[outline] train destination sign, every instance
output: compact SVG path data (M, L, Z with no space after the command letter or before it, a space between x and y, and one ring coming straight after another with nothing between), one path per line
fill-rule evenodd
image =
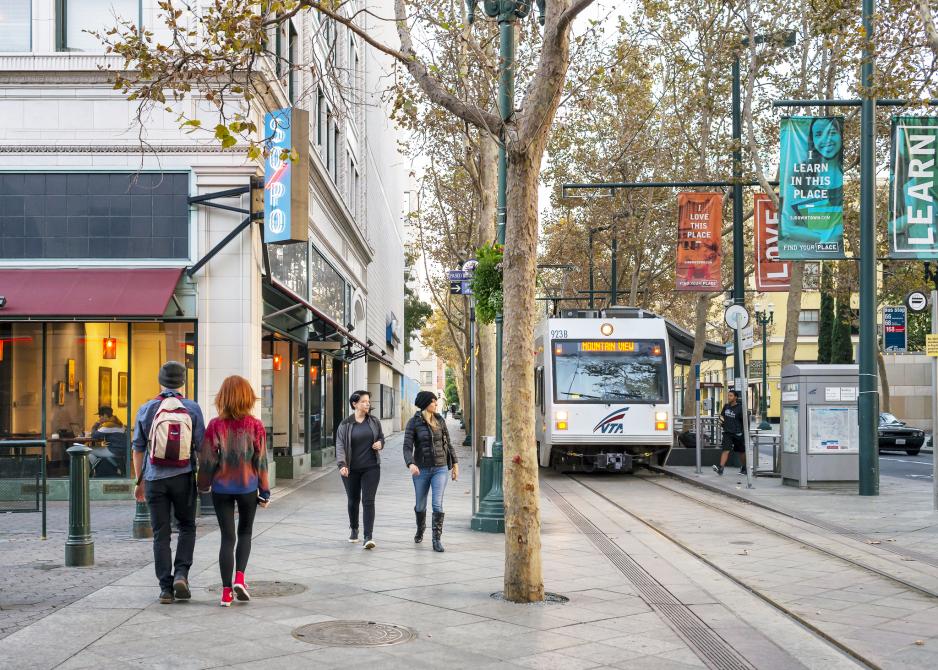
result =
M580 351L589 352L635 352L635 342L631 341L584 341L580 343Z

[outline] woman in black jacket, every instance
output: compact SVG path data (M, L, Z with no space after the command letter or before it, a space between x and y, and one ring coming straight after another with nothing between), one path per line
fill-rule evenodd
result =
M414 539L415 543L422 542L426 521L426 507L428 494L432 488L432 541L434 551L444 552L441 539L444 516L442 500L448 476L455 482L458 478L458 460L444 420L437 412L437 398L432 392L422 391L416 396L415 405L420 409L408 422L405 430L403 450L404 459L412 474L416 497L415 510L417 529Z
M348 399L354 412L339 424L336 434L336 461L347 493L349 522L351 531L349 542L358 542L359 503L364 511L364 549L373 549L376 545L372 537L375 514L375 498L380 478L380 450L384 448L385 439L380 421L370 414L370 394L366 391L356 391Z

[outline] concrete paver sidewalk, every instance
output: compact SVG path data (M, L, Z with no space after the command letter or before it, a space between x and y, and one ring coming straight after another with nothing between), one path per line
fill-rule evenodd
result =
M920 562L932 562L938 568L938 511L933 510L933 489L930 481L884 476L880 477L880 496L860 497L855 489L826 490L822 489L802 489L783 485L778 478L756 477L753 489L747 489L745 477L728 468L722 477L707 467L697 476L694 467L668 466L663 470L682 479L804 520L832 531L880 544L882 548L903 554Z
M549 499L542 506L543 563L546 588L571 598L567 604L512 605L489 597L502 588L504 536L470 532L469 480L449 485L446 498L445 554L433 553L428 540L416 547L413 542L412 484L400 456L400 435L390 440L383 461L375 537L379 547L371 553L348 543L344 492L335 472L276 497L271 508L259 511L247 579L297 583L306 589L301 593L221 608L216 603L218 532L210 532L198 541L192 575L193 602L159 606L150 563L0 641L0 666L21 668L244 667L263 661L283 670L294 667L391 668L453 667L492 668L688 668L705 666L697 654L623 574ZM684 592L703 622L740 647L752 667L848 668L854 665L819 639L685 555L667 556L661 539L632 527L624 531L613 507L586 506L588 516L606 536L642 561L652 562L662 583ZM415 629L418 639L401 645L371 648L309 645L291 635L298 626L331 620L363 620L397 624ZM762 625L794 649L785 653L755 629ZM735 611L751 616L750 629ZM761 658L777 659L770 665L758 663Z

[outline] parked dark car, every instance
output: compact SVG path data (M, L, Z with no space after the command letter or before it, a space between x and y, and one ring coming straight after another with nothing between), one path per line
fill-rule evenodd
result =
M918 455L925 441L924 431L910 427L890 413L880 413L878 432L879 451L904 451L911 456Z

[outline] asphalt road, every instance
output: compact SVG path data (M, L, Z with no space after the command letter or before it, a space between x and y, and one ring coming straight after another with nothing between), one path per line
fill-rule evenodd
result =
M916 456L909 456L900 452L880 452L880 475L931 481L933 473L933 455L922 453Z

